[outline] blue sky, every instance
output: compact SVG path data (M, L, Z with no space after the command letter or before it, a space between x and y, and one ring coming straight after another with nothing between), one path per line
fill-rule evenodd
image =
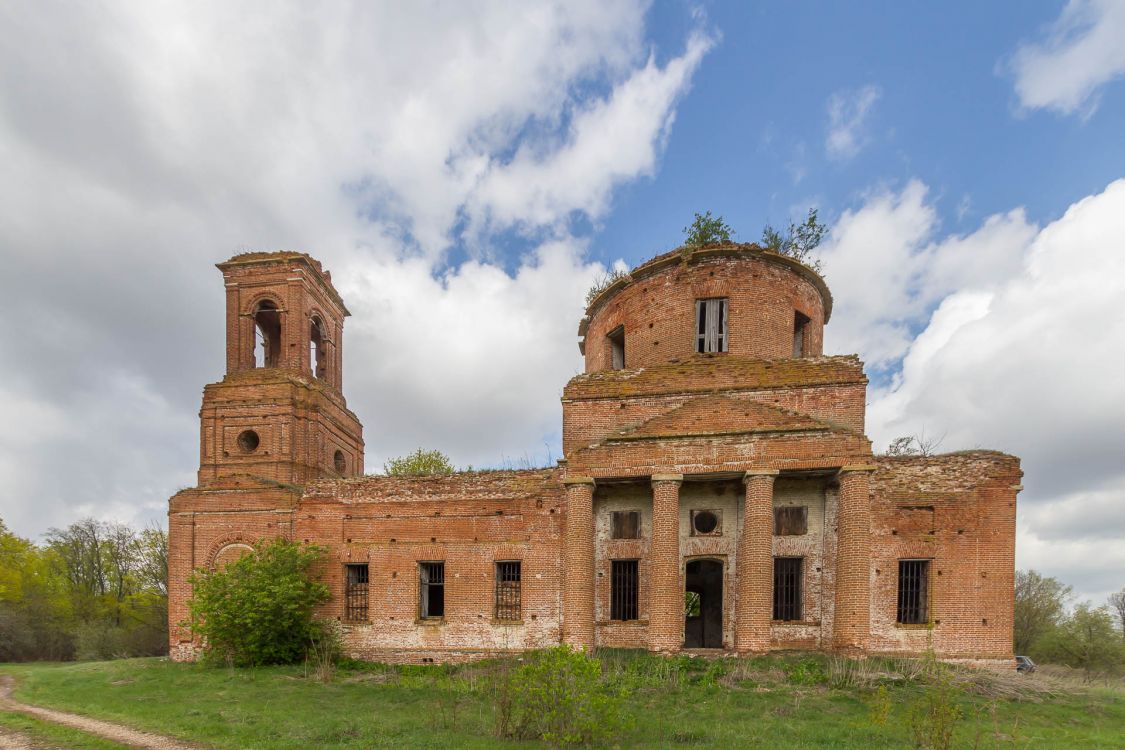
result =
M983 3L733 3L704 3L706 26L721 35L676 111L674 130L656 176L624 187L591 248L595 258L639 263L655 248L675 243L694 210L721 213L745 240L756 240L764 223L783 224L814 204L827 220L856 205L876 186L897 186L919 177L935 191L942 227L950 232L968 232L986 216L1023 205L1034 222L1051 220L1073 202L1119 177L1125 160L1125 85L1107 85L1096 113L1088 118L1019 109L1008 61L1022 42L1034 40L1060 15L1059 2ZM861 126L866 145L851 159L833 159L826 154L827 102L834 93L858 91L870 85L880 93ZM677 55L696 20L690 4L674 2L655 5L650 15L657 56Z
M89 515L138 523L163 520L169 494L196 481L200 388L223 377L223 293L215 263L246 249L300 249L324 261L353 313L344 334L345 396L365 425L367 471L421 446L445 450L458 465L489 466L559 457L561 387L582 368L575 334L587 288L612 265L633 266L678 244L695 211L720 213L747 242L816 206L831 232L819 252L835 301L825 351L860 354L870 377L867 430L878 451L902 434L940 438L942 451L989 446L1018 454L1026 473L1019 511L1018 564L1058 576L1095 601L1125 585L1125 394L1118 375L1125 367L1125 138L1125 4L1113 0L1001 3L648 3L638 0L436 3L110 0L96 7L40 0L0 5L0 337L0 518L26 537Z

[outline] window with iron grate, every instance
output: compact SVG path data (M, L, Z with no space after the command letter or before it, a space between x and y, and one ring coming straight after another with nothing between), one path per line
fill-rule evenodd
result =
M930 560L923 559L899 560L897 623L903 624L925 624L929 622L929 592Z
M367 621L368 613L369 564L346 564L345 569L345 606L344 617L345 621L358 622Z
M798 621L802 619L802 582L803 558L785 557L774 558L773 620L782 621Z
M496 566L495 617L498 620L516 621L521 619L522 615L521 591L522 581L521 561L497 561Z
M612 560L611 565L611 620L638 620L638 598L639 568L637 560Z

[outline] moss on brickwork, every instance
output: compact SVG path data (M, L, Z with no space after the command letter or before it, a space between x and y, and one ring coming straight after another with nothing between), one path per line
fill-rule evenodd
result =
M701 354L684 361L637 369L607 370L574 376L564 389L563 400L574 400L697 392L717 392L734 388L801 388L837 384L867 384L862 363L856 355L812 358L757 359Z

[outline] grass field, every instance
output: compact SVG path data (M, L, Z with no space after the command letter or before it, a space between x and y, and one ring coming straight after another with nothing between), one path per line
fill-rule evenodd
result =
M301 667L233 669L177 664L159 658L94 663L7 665L0 668L18 679L17 700L74 712L221 748L450 748L540 747L542 743L499 740L493 736L496 662L454 668L363 665L337 671L329 682L316 681ZM795 655L746 660L663 659L636 652L606 651L599 653L607 679L621 692L627 726L602 745L623 748L902 748L917 745L910 726L930 688L916 663L869 660L861 665L821 656ZM990 678L960 671L952 698L961 718L955 725L954 748L1125 748L1125 691L1119 686L1088 687L1042 675ZM13 715L0 713L0 725L15 728Z

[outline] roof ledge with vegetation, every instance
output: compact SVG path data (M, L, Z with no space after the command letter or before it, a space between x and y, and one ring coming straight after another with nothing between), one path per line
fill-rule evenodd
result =
M691 264L702 260L719 257L744 258L755 258L784 267L803 277L815 287L821 296L824 306L824 323L828 322L831 316L833 301L831 293L822 276L810 266L786 255L753 243L722 242L696 246L686 245L655 257L636 267L627 273L607 276L603 282L592 289L584 316L579 327L579 336L585 336L589 323L600 308L631 284L649 277L677 264Z

